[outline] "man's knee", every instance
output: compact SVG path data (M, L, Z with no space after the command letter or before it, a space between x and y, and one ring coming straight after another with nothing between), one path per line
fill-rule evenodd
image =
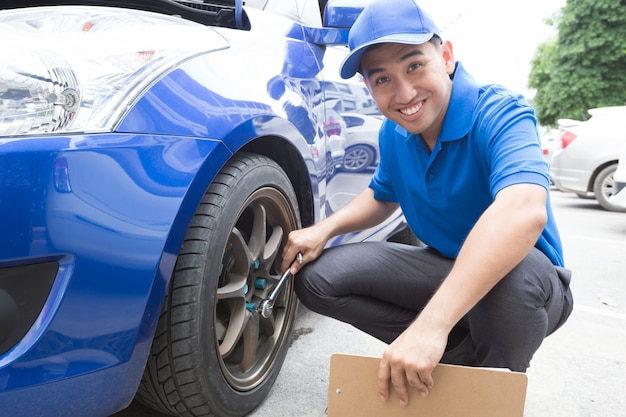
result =
M554 266L545 255L535 248L532 252L514 268L489 292L485 298L496 304L502 304L508 306L519 306L519 308L527 308L532 309L544 307L547 302L550 298L553 290L552 283L557 277L556 270Z
M294 278L294 288L297 296L304 305L310 308L309 304L311 301L320 297L319 284L311 277L314 275L314 271L311 267L312 264L308 264L301 269Z

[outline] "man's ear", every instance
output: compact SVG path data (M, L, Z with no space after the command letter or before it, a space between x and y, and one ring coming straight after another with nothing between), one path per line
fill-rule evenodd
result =
M370 93L371 95L371 90L368 83L367 79L363 76L361 75L360 77L365 86L368 90Z
M455 62L452 43L449 41L445 41L442 46L442 55L446 68L446 72L449 74L453 74L455 69Z

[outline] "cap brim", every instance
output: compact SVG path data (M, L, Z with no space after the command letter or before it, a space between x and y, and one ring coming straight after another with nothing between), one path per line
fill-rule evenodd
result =
M429 41L435 34L433 33L419 34L412 33L408 34L395 34L381 37L364 44L350 52L346 58L343 61L340 67L340 74L343 79L348 79L354 76L358 71L363 53L371 46L384 43L418 44L422 44Z

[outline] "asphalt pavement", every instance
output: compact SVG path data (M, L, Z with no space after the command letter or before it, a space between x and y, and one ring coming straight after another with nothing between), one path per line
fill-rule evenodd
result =
M602 210L594 200L582 199L573 194L552 191L553 206L562 236L567 266L573 270L572 288L575 300L574 311L565 325L546 339L536 354L527 373L528 385L524 417L626 417L626 260L626 213L613 213ZM332 319L320 316L301 307L292 344L281 372L269 396L249 417L325 417L326 413L330 355L336 352L380 357L385 347L383 343L349 326ZM114 417L134 417L155 416L135 404Z

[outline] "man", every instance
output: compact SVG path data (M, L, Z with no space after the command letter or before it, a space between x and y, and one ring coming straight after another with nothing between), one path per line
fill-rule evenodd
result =
M298 296L309 309L346 322L388 343L380 364L378 385L381 398L388 399L390 383L403 406L408 401L407 383L426 397L434 383L431 373L438 362L504 368L524 372L544 338L563 324L572 310L568 270L564 269L561 243L549 201L549 177L541 151L534 112L524 98L496 85L479 85L454 58L452 44L442 39L432 19L412 0L373 0L363 11L349 33L350 53L342 64L341 76L348 79L359 71L386 120L380 130L380 161L369 187L338 212L315 225L291 233L282 256L288 261L301 252L303 263L283 261L283 271L291 267ZM322 250L332 236L371 227L383 221L400 206L411 228L426 247L415 247L385 242L358 243Z

